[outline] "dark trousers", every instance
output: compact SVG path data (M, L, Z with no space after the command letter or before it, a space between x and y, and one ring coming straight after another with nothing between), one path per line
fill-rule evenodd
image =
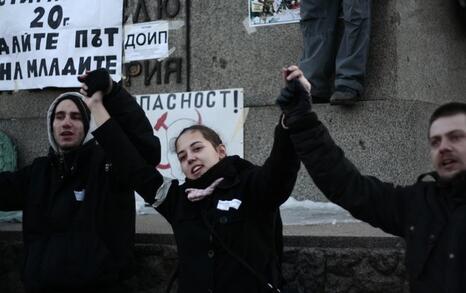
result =
M363 88L366 71L370 34L371 0L302 0L301 5L301 30L303 35L304 49L299 65L312 85L312 95L320 97L327 97L331 95L334 87L343 86L349 87L361 93Z

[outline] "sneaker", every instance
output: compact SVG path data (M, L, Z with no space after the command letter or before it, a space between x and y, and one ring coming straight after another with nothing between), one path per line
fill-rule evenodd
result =
M347 87L340 87L335 90L335 91L330 98L330 104L333 105L354 105L357 101L359 97L359 95L357 91L351 88Z

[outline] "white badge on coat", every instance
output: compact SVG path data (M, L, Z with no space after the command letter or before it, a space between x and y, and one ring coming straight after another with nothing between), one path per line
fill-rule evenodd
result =
M238 199L235 199L231 200L224 200L226 201L219 200L217 205L217 209L225 211L227 211L231 208L238 210L242 202Z
M85 190L76 191L75 189L74 194L77 201L83 201L85 197Z

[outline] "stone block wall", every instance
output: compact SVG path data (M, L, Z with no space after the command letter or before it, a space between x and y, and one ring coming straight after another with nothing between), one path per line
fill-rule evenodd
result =
M402 240L392 237L365 238L347 237L309 237L285 237L285 251L283 265L283 274L287 284L286 288L292 288L302 293L314 292L319 293L337 292L342 293L409 293L404 262L404 248ZM176 265L177 259L176 249L171 236L151 235L138 235L136 249L136 277L131 283L137 293L161 293L165 292L167 284ZM24 293L20 278L20 269L22 264L23 248L18 232L0 232L0 293ZM171 291L176 293L176 282ZM4 237L14 235L14 237Z
M315 110L328 126L332 134L354 162L364 172L398 184L413 183L419 174L431 170L426 139L427 117L438 104L449 101L466 101L466 27L458 17L456 0L374 0L370 51L366 90L363 100L351 109L322 105ZM245 106L251 108L245 122L244 152L246 159L261 164L270 150L273 129L279 115L273 100L281 88L279 69L286 64L297 63L302 51L302 39L299 23L269 26L250 29L244 23L247 17L247 0L234 1L154 0L124 0L124 20L131 22L166 20L170 23L169 48L174 50L170 58L158 64L154 59L123 66L126 87L132 94L143 94L244 87ZM49 103L66 89L46 89L10 93L0 92L0 129L13 139L18 148L18 165L23 166L31 162L35 157L46 154L48 146L45 118ZM303 171L293 195L300 199L326 200ZM171 74L169 68L176 68Z

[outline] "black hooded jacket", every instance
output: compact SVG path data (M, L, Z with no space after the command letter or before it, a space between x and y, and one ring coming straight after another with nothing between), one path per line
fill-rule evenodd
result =
M153 134L152 128L143 111L132 97L118 84L114 84L112 92L104 97L104 104L112 118L95 130L91 129L93 137L75 150L64 154L56 151L51 147L48 156L37 158L29 165L15 172L0 173L0 210L23 210L23 236L25 247L25 262L23 268L23 280L27 290L59 290L96 288L126 279L132 275L135 215L134 190L142 183L140 174L149 172L160 161L160 145L158 140Z
M427 181L419 180L415 184L407 186L399 186L381 181L375 177L362 175L359 171L346 157L330 136L326 127L319 122L315 113L310 113L290 126L291 137L297 153L315 183L328 199L346 209L355 217L387 232L406 239L406 265L410 283L411 292L428 293L440 293L444 292L457 293L466 292L466 174L461 173L449 182L440 182L434 172L434 180Z
M180 186L177 181L163 181L160 175L154 177L152 187L140 194L161 213L172 226L178 250L179 262L178 292L184 293L209 292L225 293L234 292L252 293L269 292L260 278L276 287L280 286L281 277L280 273L281 239L281 223L278 207L286 201L292 192L300 165L290 140L288 132L278 125L275 131L275 138L271 153L263 166L257 166L237 156L226 157L196 180L188 180ZM202 200L194 202L189 201L185 192L187 188L205 188L221 177L225 178L215 189L213 193ZM249 270L227 251L225 247L230 250L249 265L260 277ZM160 190L154 199L154 186Z

